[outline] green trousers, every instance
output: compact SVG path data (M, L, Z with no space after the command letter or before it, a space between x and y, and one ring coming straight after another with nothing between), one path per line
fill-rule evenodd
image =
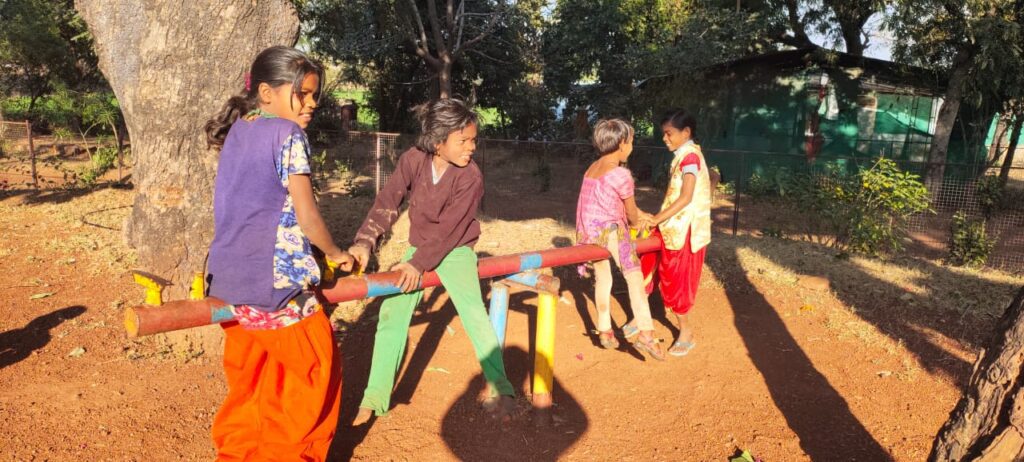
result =
M454 304L464 329L474 348L485 378L492 390L502 395L514 396L515 392L505 373L502 353L482 299L477 268L477 256L471 248L463 246L455 249L446 256L435 270ZM412 292L390 296L384 300L380 310L369 377L360 407L373 410L378 417L388 412L395 379L407 346L409 327L414 310L422 300L422 289ZM416 248L410 248L403 257L403 261L410 260Z

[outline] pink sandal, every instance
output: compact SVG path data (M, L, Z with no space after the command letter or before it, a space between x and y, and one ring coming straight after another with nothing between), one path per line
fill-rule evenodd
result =
M608 331L598 332L600 344L602 348L607 349L618 349L620 345L619 341L617 340L613 331L609 329Z
M660 347L657 340L652 336L644 339L642 335L633 342L633 346L639 351L647 353L652 358L661 361L667 360L665 354Z

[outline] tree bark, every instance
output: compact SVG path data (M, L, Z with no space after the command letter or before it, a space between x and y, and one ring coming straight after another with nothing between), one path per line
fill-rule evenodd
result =
M972 58L970 50L961 49L954 58L953 67L941 107L937 116L935 133L932 138L924 174L925 184L931 194L936 194L942 185L944 174L944 169L947 157L949 140L958 114L963 95L964 85L969 72Z
M999 177L1004 185L1007 181L1014 162L1015 152L1018 146L1018 140L1021 135L1022 129L1022 125L1024 125L1024 114L1015 114L1013 125L1007 150L1000 170Z
M212 187L218 157L216 151L207 150L203 125L231 95L242 91L244 74L256 53L271 45L295 45L299 23L294 7L289 0L209 0L198 2L179 2L167 0L75 0L75 5L93 35L100 68L118 98L132 144L135 161L132 180L136 191L133 210L125 226L125 238L138 252L139 267L170 280L173 285L165 289L165 298L184 298L193 274L204 270L205 257L213 234ZM191 353L216 350L221 340L220 329L174 334L169 340L174 348Z
M966 391L935 439L928 461L1005 461L1024 460L1024 378L1024 287L1004 313L996 329L997 334L991 341L978 360Z
M439 99L449 99L451 96L451 64L448 62L444 62L438 74L439 95Z
M1002 144L1008 133L1010 128L1008 124L1009 120L1006 116L1000 115L997 120L997 124L994 133L993 143L990 147L988 154L987 164L990 166L994 166L1000 159L1002 155L1001 152Z

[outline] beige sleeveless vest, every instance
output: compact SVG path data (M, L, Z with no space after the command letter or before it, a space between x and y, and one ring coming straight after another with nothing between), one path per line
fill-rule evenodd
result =
M665 210L681 196L684 174L679 168L680 163L689 153L695 153L699 160L699 170L696 176L696 182L691 202L678 213L659 225L666 249L673 250L681 250L685 245L685 240L689 231L691 247L691 251L695 253L705 247L711 241L711 203L712 193L710 189L710 178L705 160L699 146L694 143L689 143L677 149L671 164L671 176L665 198L662 205L661 210Z

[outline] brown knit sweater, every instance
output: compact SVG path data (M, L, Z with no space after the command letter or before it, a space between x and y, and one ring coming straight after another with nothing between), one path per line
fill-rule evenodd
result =
M377 196L372 208L356 235L354 244L366 246L372 250L380 236L389 230L399 215L399 209L404 200L408 199L411 226L409 241L416 251L409 263L420 271L433 270L450 251L460 246L474 246L480 234L480 226L476 214L484 191L481 171L473 161L461 168L450 164L436 185L432 181L431 155L413 147L402 154L392 176Z

